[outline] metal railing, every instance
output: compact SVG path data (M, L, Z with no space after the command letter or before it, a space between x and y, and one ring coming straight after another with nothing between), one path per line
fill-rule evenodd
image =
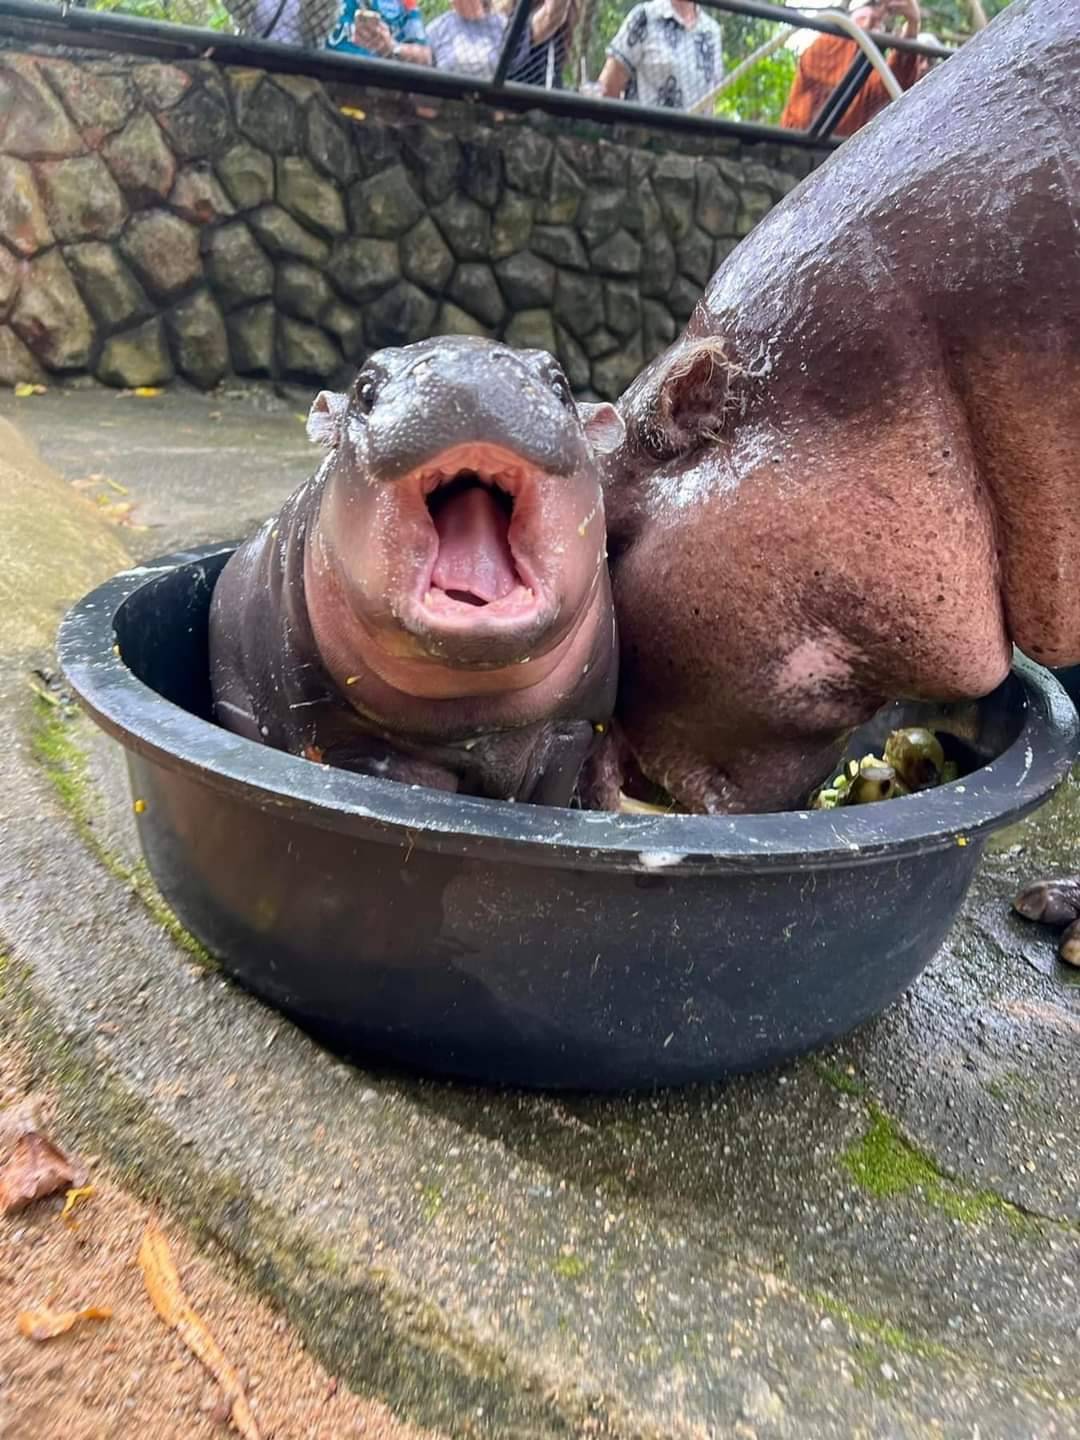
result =
M0 38L34 40L84 48L107 48L170 58L213 58L223 63L258 67L425 96L481 102L506 111L536 110L601 124L738 136L744 140L821 148L835 146L834 131L871 75L877 73L889 101L901 91L881 52L910 52L930 62L947 60L956 50L937 42L857 29L847 14L771 4L766 0L698 0L699 12L720 17L725 56L735 52L736 63L719 74L703 95L682 107L598 93L596 79L587 73L633 21L634 0L562 0L574 23L553 70L550 45L545 73L531 76L522 62L523 51L538 49L527 30L540 0L516 0L488 75L462 74L455 70L368 55L344 53L316 44L284 43L256 32L259 8L278 26L286 12L298 15L306 4L324 18L308 28L316 36L342 0L57 0L0 0ZM725 99L744 78L785 48L799 30L841 37L851 44L853 61L807 129L784 128L774 120L747 120L722 109ZM782 27L740 56L728 37L755 40L763 24ZM451 0L420 0L423 10L449 9ZM794 77L797 60L789 49L784 74ZM202 19L202 24L178 23L173 16ZM579 82L573 89L568 81L576 68ZM372 8L371 0L356 0L360 8Z

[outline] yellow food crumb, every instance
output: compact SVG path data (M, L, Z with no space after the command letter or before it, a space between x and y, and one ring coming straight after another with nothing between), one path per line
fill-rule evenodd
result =
M603 734L606 730L606 725L603 723L598 723L594 724L594 733Z
M133 809L136 814L140 814L144 813L147 807L146 806L146 801L140 798L134 801Z
M94 1195L96 1189L92 1184L78 1187L67 1190L63 1208L61 1212L61 1218L71 1224L69 1217L74 1209L82 1202Z
M968 842L968 838L963 836L959 836L956 840L957 845L962 847L967 846Z

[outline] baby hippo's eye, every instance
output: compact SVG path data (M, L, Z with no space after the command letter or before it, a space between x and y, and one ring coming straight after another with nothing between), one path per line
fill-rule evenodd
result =
M375 379L371 376L362 376L358 378L356 389L356 397L358 406L364 414L371 412L375 401L377 388Z
M557 373L552 377L551 386L554 394L563 405L570 407L573 403L571 392L567 381L561 374Z

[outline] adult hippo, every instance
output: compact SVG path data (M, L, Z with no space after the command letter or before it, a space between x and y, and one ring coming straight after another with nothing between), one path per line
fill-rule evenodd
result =
M346 395L320 393L312 408L308 433L328 450L321 468L227 563L215 587L210 614L211 683L216 717L222 725L272 746L359 772L497 798L567 804L595 734L614 706L617 654L605 556L604 514L596 454L622 436L621 421L612 406L575 406L564 376L550 356L473 339L442 338L373 354Z
M768 215L717 272L682 336L632 384L620 404L627 435L607 461L606 489L613 582L622 657L617 721L590 777L591 802L615 807L620 793L648 802L668 797L693 812L759 811L797 806L835 763L846 735L891 698L952 699L985 695L1006 677L1014 644L1048 666L1080 661L1080 592L1073 575L1080 533L1080 14L1076 0L1019 0L982 34L869 125Z

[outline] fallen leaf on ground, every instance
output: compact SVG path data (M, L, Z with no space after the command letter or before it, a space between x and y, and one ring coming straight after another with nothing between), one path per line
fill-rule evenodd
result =
M83 490L105 485L119 494L125 496L129 493L127 488L104 474L96 472L71 482L74 489Z
M70 1330L81 1321L102 1321L111 1319L112 1312L110 1307L92 1306L79 1310L56 1311L47 1307L19 1312L17 1319L18 1330L24 1337L36 1341L43 1341L54 1338Z
M220 1385L230 1405L232 1424L245 1440L260 1440L260 1435L238 1374L223 1353L202 1319L191 1306L184 1293L164 1235L152 1219L148 1224L139 1249L138 1260L148 1292L158 1314L169 1327L175 1329L182 1340Z
M36 1200L70 1188L75 1182L75 1173L66 1156L41 1134L31 1130L18 1138L6 1162L0 1170L0 1213L12 1213L23 1208Z
M95 1192L95 1187L90 1184L69 1189L66 1195L64 1204L61 1214L61 1218L70 1224L74 1223L70 1218L74 1210L84 1201L90 1198Z
M14 387L14 395L18 398L25 398L46 393L46 386L27 382L19 382Z

